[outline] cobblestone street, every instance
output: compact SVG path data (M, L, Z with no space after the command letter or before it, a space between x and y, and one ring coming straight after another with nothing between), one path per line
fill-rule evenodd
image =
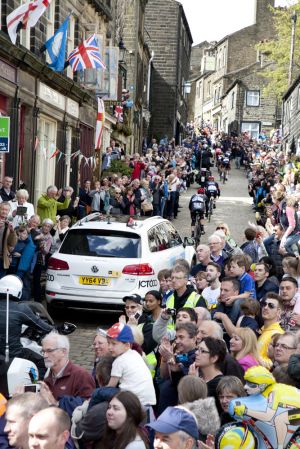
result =
M232 234L239 244L244 241L243 231L247 225L248 221L254 221L254 214L251 208L252 201L247 192L247 180L243 169L239 170L233 169L230 175L230 180L225 185L221 185L221 196L218 202L217 207L212 218L211 223L205 225L206 233L202 241L206 243L208 236L215 230L217 222L224 221L228 223ZM93 363L93 356L91 348L92 341L95 330L98 326L107 327L117 321L118 314L114 314L101 312L79 311L74 310L65 315L66 320L74 322L78 327L76 331L70 336L71 348L71 359L88 369L90 369ZM196 190L198 184L194 184L188 191L181 196L180 203L181 207L178 219L174 221L174 224L182 236L190 236L190 217L188 207L189 200L191 196ZM218 181L217 173L215 172L215 179Z

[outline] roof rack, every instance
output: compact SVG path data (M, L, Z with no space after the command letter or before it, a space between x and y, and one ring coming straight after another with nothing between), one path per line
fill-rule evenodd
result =
M141 221L157 219L162 217L158 215L149 217L148 216L130 215L105 215L99 212L95 212L91 214L90 214L76 222L73 226L74 227L82 226L84 223L93 222L98 222L105 221L108 223L114 222L127 223L130 218L134 220L135 221Z

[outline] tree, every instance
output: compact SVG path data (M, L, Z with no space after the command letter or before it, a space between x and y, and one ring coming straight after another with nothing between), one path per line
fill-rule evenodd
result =
M274 15L274 26L276 38L273 40L264 41L259 43L256 47L260 52L265 61L266 57L269 62L273 62L270 70L270 64L265 70L261 72L263 77L267 79L268 83L264 90L265 95L275 94L279 100L288 88L288 77L290 57L291 34L292 26L292 18L294 10L300 19L300 3L295 4L295 5L284 8L276 8L270 7ZM300 20L298 20L296 24L296 32L294 56L293 74L292 79L293 81L300 73Z

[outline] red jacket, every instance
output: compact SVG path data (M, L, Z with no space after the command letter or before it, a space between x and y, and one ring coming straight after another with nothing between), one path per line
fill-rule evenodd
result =
M52 393L56 400L57 400L63 396L79 396L85 399L91 398L93 392L96 387L95 382L93 378L90 373L80 366L76 365L69 361L64 371L62 376L54 381L51 372L49 374L44 380L49 387Z

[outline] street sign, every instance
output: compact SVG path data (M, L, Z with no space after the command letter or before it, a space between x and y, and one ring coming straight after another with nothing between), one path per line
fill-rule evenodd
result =
M0 116L0 153L8 153L9 151L9 146L10 128L10 117L6 117Z

